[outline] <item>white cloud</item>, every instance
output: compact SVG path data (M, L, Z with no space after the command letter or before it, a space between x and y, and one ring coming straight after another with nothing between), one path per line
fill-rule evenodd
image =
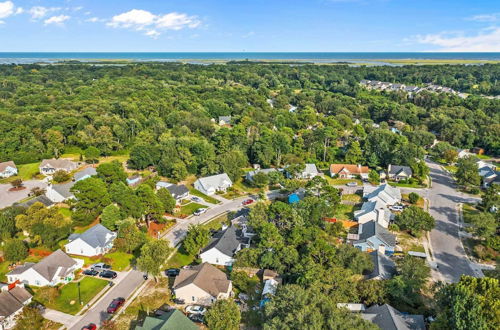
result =
M93 23L106 21L103 19L101 19L97 17L93 17L86 19L85 22L89 22Z
M14 3L11 1L6 1L4 2L0 2L0 19L6 18L14 14Z
M64 15L59 15L57 16L53 16L45 20L44 23L46 25L54 24L55 25L63 25L63 23L69 19L70 19L70 16Z
M43 18L44 17L49 13L61 10L61 8L57 7L49 7L37 6L33 6L28 12L34 20Z
M15 14L17 15L20 14L24 13L24 9L22 7L18 7L16 10Z
M467 19L469 20L481 22L495 22L500 20L500 13L493 13L489 14L486 14L476 15L469 18Z
M500 52L500 27L493 27L487 28L480 31L474 35L466 35L462 32L448 33L450 32L443 32L436 34L419 35L415 37L417 42L423 44L432 45L440 47L437 51L454 52Z
M133 9L129 11L115 16L106 24L109 26L115 28L122 28L131 29L139 31L145 31L144 34L153 38L157 38L161 35L161 31L170 30L180 30L186 28L197 28L202 22L195 16L190 16L186 14L174 12L162 15L157 15L145 10Z

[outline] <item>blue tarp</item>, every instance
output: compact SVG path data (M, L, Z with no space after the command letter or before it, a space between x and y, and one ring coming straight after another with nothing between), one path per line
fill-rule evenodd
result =
M288 203L291 204L298 203L300 200L299 196L295 193L288 195Z

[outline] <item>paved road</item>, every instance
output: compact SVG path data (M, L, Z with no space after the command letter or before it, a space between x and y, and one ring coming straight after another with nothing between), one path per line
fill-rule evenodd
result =
M430 213L436 220L436 227L430 232L432 250L438 267L437 272L439 272L441 279L447 282L457 282L462 274L475 276L479 275L472 268L461 243L459 235L459 216L457 208L457 203L476 202L480 199L462 193L456 190L456 186L451 176L436 163L428 161L427 164L431 170L430 175L432 179L432 189L426 189L426 196L430 203Z
M18 191L8 191L13 186L10 184L0 184L0 209L7 207L26 198L30 192L32 188L37 187L44 189L46 189L47 185L45 182L38 180L29 180L23 182L25 189Z
M119 283L106 292L104 296L95 304L81 317L68 328L72 330L79 330L84 326L92 323L99 325L104 321L108 319L110 315L106 311L109 304L114 298L123 297L127 299L134 291L138 287L144 282L143 273L135 270L131 270L121 279Z
M243 208L242 203L245 200L251 198L255 199L257 196L245 196L231 200L225 199L219 196L215 195L214 198L217 198L221 203L213 206L210 208L203 214L199 216L193 216L183 219L178 219L176 225L163 236L161 238L169 241L173 247L180 243L185 236L189 225L194 224L202 224L226 212L237 211ZM279 191L271 191L267 193L267 199L274 199L279 195Z

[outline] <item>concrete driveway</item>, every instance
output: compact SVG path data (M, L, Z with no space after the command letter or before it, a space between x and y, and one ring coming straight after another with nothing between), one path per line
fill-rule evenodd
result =
M75 320L67 327L70 329L79 330L90 323L93 323L99 326L102 322L111 318L111 315L106 312L108 306L114 298L122 297L126 299L130 297L133 292L144 282L143 273L135 270L133 270L124 273L115 280L117 284L116 284L108 291L85 313L79 317L75 317Z
M7 207L26 198L30 192L32 188L37 187L44 189L47 187L47 183L39 180L29 180L23 182L25 189L18 191L8 191L13 186L10 184L0 184L0 209Z

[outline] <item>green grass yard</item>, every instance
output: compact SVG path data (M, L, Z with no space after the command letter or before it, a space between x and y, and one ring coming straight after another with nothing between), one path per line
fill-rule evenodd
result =
M205 200L207 203L216 204L220 203L218 200L212 197L208 196L193 188L192 189L191 187L190 192L191 195L199 197Z
M355 182L360 186L363 184L361 180L357 179L348 179L332 178L328 176L324 176L331 185L346 185L346 184L351 182Z
M191 264L195 259L195 257L191 255L186 251L182 245L181 245L179 249L172 256L167 263L167 269L170 268L180 268L187 265Z
M341 199L344 201L346 201L356 203L361 203L362 201L362 196L361 196L358 194L344 194L346 195L342 195Z
M396 187L411 188L426 188L426 186L425 185L421 185L417 183L405 183L393 182L389 182L388 181L389 185Z
M354 211L358 210L361 208L359 206L355 205L340 204L336 209L333 217L342 220L350 220L354 219Z
M80 286L81 298L83 305L78 304L78 287L77 282L72 282L60 287L59 292L59 296L52 302L44 301L39 295L40 289L35 289L35 300L39 301L47 307L53 309L69 314L74 315L103 289L108 285L108 281L92 277L84 277L80 282L79 280Z
M118 271L122 271L128 268L131 262L134 258L134 255L122 252L113 252L107 254L102 257L98 258L94 258L79 256L73 256L76 258L84 260L84 266L88 266L95 263L104 262L110 264L113 270Z
M453 165L445 165L447 166L443 166L446 170L452 174L455 174L456 173L458 169L457 166Z
M202 208L206 208L206 206L205 205L193 202L190 203L182 206L181 205L180 213L178 214L183 215L188 215L188 216L192 214L198 209Z

